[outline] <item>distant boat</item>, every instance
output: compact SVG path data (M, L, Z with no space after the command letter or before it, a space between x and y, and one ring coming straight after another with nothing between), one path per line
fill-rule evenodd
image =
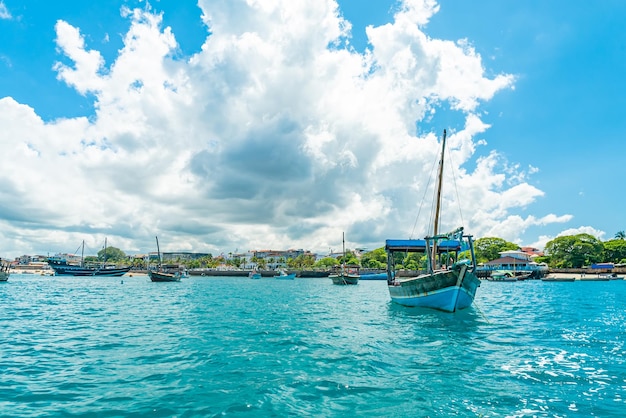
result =
M509 282L514 282L518 281L518 279L514 273L510 271L493 271L487 279L488 281Z
M351 266L347 267L345 263L345 232L342 236L342 246L343 246L341 267L339 272L331 274L328 277L332 280L333 284L338 285L357 285L360 277L358 273L358 266Z
M448 312L452 312L469 307L472 303L477 289L481 284L475 274L476 268L472 236L464 234L463 227L458 228L452 232L444 234L439 233L439 223L446 137L445 129L443 135L441 156L439 161L437 190L433 226L433 234L422 240L386 240L386 248L388 259L388 289L392 301L404 306L432 308ZM426 259L426 272L415 277L401 278L392 276L395 271L395 264L400 257L404 258L408 252L423 252ZM469 251L470 259L459 260L459 254L463 251Z
M387 280L388 276L388 272L384 272L382 273L372 273L360 274L360 280Z
M48 264L54 271L56 276L93 276L116 277L124 276L132 267L124 267L108 266L106 263L106 238L105 240L104 255L105 259L101 265L97 266L84 266L84 239L82 243L81 259L79 264L73 264L68 262L66 258L54 256L47 259Z
M542 281L547 282L573 282L576 280L574 276L557 274L553 274L551 273L546 276L541 278Z
M152 282L179 282L181 279L181 272L179 271L172 272L164 270L162 266L161 254L158 241L158 237L155 237L157 246L158 260L157 270L148 269L148 274Z
M288 274L286 271L281 269L280 271L279 269L279 274L274 276L274 278L281 280L294 280L296 275L295 273Z
M10 263L6 263L5 261L0 259L0 282L7 282L10 275Z
M262 275L257 271L255 270L251 270L248 276L248 277L252 279L261 279Z

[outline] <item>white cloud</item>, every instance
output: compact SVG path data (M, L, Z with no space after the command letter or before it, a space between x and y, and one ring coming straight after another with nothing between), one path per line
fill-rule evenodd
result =
M503 89L512 88L513 76L503 74L491 79L485 76L481 58L468 43L431 39L421 28L440 7L433 1L405 1L391 24L367 28L371 49L363 54L342 47L352 25L343 19L335 1L297 2L287 1L200 0L204 21L210 30L200 52L186 60L177 59L175 33L163 27L162 16L145 9L125 10L131 24L117 59L107 66L99 51L88 49L78 28L63 20L56 23L57 44L72 64L56 63L57 77L82 94L94 96L96 116L44 122L31 108L10 98L0 99L0 140L4 144L6 168L0 175L0 197L5 202L2 253L18 248L26 252L66 251L89 235L92 247L108 235L110 244L128 251L150 251L154 235L159 235L164 249L222 252L255 248L304 248L323 251L338 244L342 230L351 246L381 247L386 238L426 234L428 204L422 209L421 224L411 230L427 185L439 152L438 133L416 136L415 127L446 101L467 118L465 126L449 131L449 163L444 201L462 200L466 228L477 236L489 234L513 238L531 225L561 222L570 215L522 218L513 214L544 194L525 180L522 169L507 167L495 151L483 157L476 153L483 141L478 137L490 127L479 118L478 105ZM456 209L445 212L444 227L455 228L462 220Z
M544 235L540 236L536 242L529 245L536 248L545 248L545 245L550 241L556 238L556 237L567 236L582 234L589 234L595 237L600 240L604 240L606 233L590 226L583 226L576 228L569 228L560 232L555 236L548 235ZM555 215L550 215L553 217ZM564 220L568 221L569 219Z
M10 12L4 3L4 1L0 1L0 19L11 19L12 17L11 13Z

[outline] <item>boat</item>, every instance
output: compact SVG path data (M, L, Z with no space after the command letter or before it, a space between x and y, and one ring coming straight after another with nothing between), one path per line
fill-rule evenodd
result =
M358 273L358 266L346 266L345 261L345 232L342 236L342 243L343 247L341 268L339 272L331 274L328 276L332 281L333 284L338 285L357 285L359 281L360 276Z
M0 259L0 282L4 282L8 281L10 274L10 263L5 262L4 260Z
M158 258L157 270L148 269L148 273L149 277L152 282L179 282L182 275L180 271L176 270L173 271L164 269L162 263L160 250L157 236L156 239Z
M542 281L547 282L573 282L577 279L574 276L565 274L557 273L551 273L541 278Z
M280 271L279 269L279 274L274 276L274 278L281 280L294 280L296 275L296 273L292 273L290 274L285 271L286 270L281 269Z
M513 272L509 271L493 271L487 279L489 281L508 282L512 282L519 281L517 277Z
M388 276L386 271L381 273L372 273L360 274L359 280L387 280Z
M455 312L469 307L473 302L480 281L476 275L476 261L474 253L473 236L464 233L464 228L460 227L449 233L439 233L439 228L446 136L446 131L444 130L438 170L433 227L433 234L421 240L387 240L385 245L388 261L388 289L392 301L403 306L431 308L447 312ZM393 276L396 270L395 263L402 260L410 252L424 252L426 262L425 271L415 277L403 277ZM460 253L469 254L469 258L459 259Z
M68 262L66 258L58 256L49 257L47 260L48 264L54 271L54 275L59 276L92 276L115 277L120 277L127 273L131 268L130 266L124 267L110 266L106 264L106 238L105 241L104 253L105 259L102 264L95 266L86 266L84 263L84 248L85 244L83 239L80 264L75 264Z
M251 270L248 276L251 279L261 279L262 276L261 275L258 271L255 270Z

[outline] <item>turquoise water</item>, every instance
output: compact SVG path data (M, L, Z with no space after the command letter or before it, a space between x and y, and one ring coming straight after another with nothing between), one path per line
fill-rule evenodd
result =
M622 416L626 410L626 355L625 351L626 281L557 283L536 281L512 283L483 282L477 294L475 307L453 314L392 305L384 281L363 281L357 286L334 286L329 279L255 280L244 278L189 278L177 283L152 283L144 276L93 279L12 275L8 282L0 284L0 310L3 320L0 329L0 416L5 417L53 416L222 417L344 416L417 417L453 416L468 417L599 417Z

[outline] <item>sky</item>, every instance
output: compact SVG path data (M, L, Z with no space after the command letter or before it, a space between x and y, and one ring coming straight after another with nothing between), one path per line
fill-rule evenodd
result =
M340 250L344 232L347 248L382 248L386 239L422 238L430 232L435 172L444 128L447 133L440 231L462 226L476 238L499 237L523 246L542 248L555 236L589 233L604 241L625 229L623 184L626 120L626 32L623 27L626 5L622 0L584 1L440 0L319 0L311 3L288 0L140 0L66 1L0 0L0 258L73 252L84 242L93 255L107 242L131 255L155 251L155 235L163 251L209 252L214 255L268 249L303 249L322 254Z

